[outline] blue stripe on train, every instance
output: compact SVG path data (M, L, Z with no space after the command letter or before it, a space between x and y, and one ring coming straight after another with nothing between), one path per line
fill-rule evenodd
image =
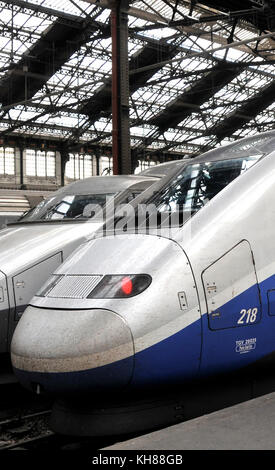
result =
M79 372L53 373L25 372L21 370L15 369L15 373L22 384L29 388L33 388L34 384L40 384L48 392L53 393L78 392L92 390L96 392L102 389L125 387L130 381L133 365L131 361L134 359L134 375L131 383L131 387L142 385L152 385L156 383L173 382L195 377L198 372L201 339L200 334L200 321L198 321L174 335L147 349L136 354L135 357L130 357L120 361L104 366L89 370Z
M135 356L135 363L134 374L132 382L132 386L147 384L151 384L167 382L180 382L184 380L195 378L199 371L201 347L201 320L198 320L182 330L160 342L142 351L138 352Z
M133 385L148 383L178 380L181 376L183 380L196 377L197 373L201 376L240 369L253 363L273 352L275 348L275 294L269 297L274 303L268 306L268 291L275 289L275 276L274 274L258 285L253 285L217 310L220 314L212 319L210 315L204 314L201 321L197 321L174 335L138 353L135 358L135 368L133 380ZM246 324L247 315L243 318L243 323L238 323L241 317L240 312L245 309L249 311L251 307L250 318L255 321ZM255 319L251 315L253 308L257 308L257 314Z
M14 368L14 372L21 384L30 389L35 389L36 385L37 384L41 385L43 389L49 393L59 393L57 394L67 393L84 392L90 390L95 392L99 392L102 390L120 389L124 387L130 382L133 371L133 356L128 357L128 358L103 366L93 369L75 372L57 373L53 373L27 372Z
M275 288L275 274L260 284L262 307L259 317L255 323L238 325L239 312L244 308L251 308L257 300L255 293L256 286L252 286L219 309L228 317L220 323L224 328L212 330L209 328L208 315L206 314L199 320L173 335L146 349L135 354L134 363L134 373L131 383L132 387L147 384L177 382L194 378L199 375L205 376L209 374L229 371L247 366L275 351L275 305L271 306L274 316L268 315L268 291ZM82 391L88 389L99 389L103 387L107 388L113 386L125 386L129 383L134 359L131 357L99 368L80 372L43 374L18 371L16 373L21 382L26 385L32 382L40 383L47 390L52 392L73 391ZM203 342L200 334L203 333Z
M202 320L203 330L203 337L202 358L200 370L201 375L207 375L211 373L224 372L244 367L251 364L273 352L275 349L275 316L270 315L268 301L268 290L275 288L275 276L273 275L256 285L252 286L220 308L221 315L227 315L227 319L221 319L219 327L219 316L211 323L211 315L204 315ZM250 314L250 320L253 307L258 309L256 319L252 322L248 321L248 314L245 314L241 321L244 323L238 323L242 316L245 310L251 309ZM272 308L275 314L274 304Z

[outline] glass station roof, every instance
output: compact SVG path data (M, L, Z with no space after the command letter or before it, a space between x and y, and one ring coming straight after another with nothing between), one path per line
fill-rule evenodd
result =
M131 147L142 152L170 153L180 155L192 155L234 139L274 128L275 71L273 62L275 58L275 32L272 38L272 22L266 21L261 6L261 1L243 1L239 12L234 1L204 1L200 3L180 0L133 0L129 6L129 55L130 75L137 69L146 71L138 86L130 90ZM89 143L100 146L110 146L112 128L110 102L111 54L110 10L107 1L51 0L0 0L0 140L7 136L36 137L42 139L59 141L69 147ZM269 21L273 13L272 7L268 14ZM102 100L102 91L106 100Z

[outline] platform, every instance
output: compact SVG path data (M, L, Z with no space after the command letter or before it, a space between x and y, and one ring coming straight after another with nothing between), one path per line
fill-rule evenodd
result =
M127 450L275 450L275 392L269 394L212 413L141 436L104 448L104 450L118 450L122 451Z

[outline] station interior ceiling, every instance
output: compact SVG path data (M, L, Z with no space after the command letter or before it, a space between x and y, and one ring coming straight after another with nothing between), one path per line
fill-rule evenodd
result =
M128 6L128 44L130 147L142 158L152 157L162 162L170 157L194 156L209 149L243 137L274 129L275 73L274 69L275 49L275 0L201 0L131 0ZM112 44L110 20L111 0L2 0L0 6L0 145L34 142L46 147L55 144L66 152L104 151L112 146Z

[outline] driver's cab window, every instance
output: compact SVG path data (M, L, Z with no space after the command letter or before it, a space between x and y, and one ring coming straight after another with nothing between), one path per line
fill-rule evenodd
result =
M67 219L90 218L94 214L94 210L95 206L104 207L108 198L114 197L114 194L93 194L89 195L69 195L62 197L64 198L52 207L43 215L42 219L52 220Z
M180 211L193 213L197 211L202 207L228 185L232 181L255 163L260 157L260 155L251 155L253 156L236 159L199 163L187 166L182 174L178 175L171 185L155 198L155 203L159 212L171 212Z

